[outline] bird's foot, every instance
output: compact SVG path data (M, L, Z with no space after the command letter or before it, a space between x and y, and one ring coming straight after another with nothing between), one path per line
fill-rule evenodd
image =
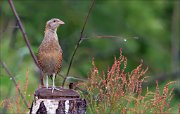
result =
M53 89L50 87L46 87L46 89Z
M53 94L54 90L61 91L63 90L59 90L61 89L55 87L54 85L51 89L52 89L52 92Z
M52 94L54 91L54 90L61 91L63 90L61 90L55 86L51 86L53 87L46 87L46 89L48 89L52 90ZM60 88L62 88L61 86Z

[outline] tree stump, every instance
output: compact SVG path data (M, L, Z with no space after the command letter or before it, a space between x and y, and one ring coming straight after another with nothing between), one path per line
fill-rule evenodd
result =
M80 95L75 91L71 89L66 89L58 87L56 87L60 90L54 90L53 94L52 91L53 90L43 87L35 91L34 98L34 102L33 100L32 105L30 110L30 114L85 114L86 112L86 102L84 98L84 100L80 98Z

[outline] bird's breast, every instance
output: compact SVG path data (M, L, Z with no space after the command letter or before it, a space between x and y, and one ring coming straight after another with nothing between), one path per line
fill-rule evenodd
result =
M62 62L62 51L60 46L58 42L51 42L47 43L49 42L44 42L44 44L41 44L41 45L38 52L38 60L42 69L44 72L45 73L50 74L50 75L54 73L58 73L60 70Z

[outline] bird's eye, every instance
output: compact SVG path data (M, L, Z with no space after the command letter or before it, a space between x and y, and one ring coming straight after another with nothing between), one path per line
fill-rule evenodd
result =
M56 20L52 21L55 22L56 22Z

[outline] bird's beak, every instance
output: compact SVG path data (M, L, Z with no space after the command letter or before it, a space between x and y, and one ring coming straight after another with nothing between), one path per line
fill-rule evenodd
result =
M65 24L63 21L59 20L58 22L61 26L61 24Z

